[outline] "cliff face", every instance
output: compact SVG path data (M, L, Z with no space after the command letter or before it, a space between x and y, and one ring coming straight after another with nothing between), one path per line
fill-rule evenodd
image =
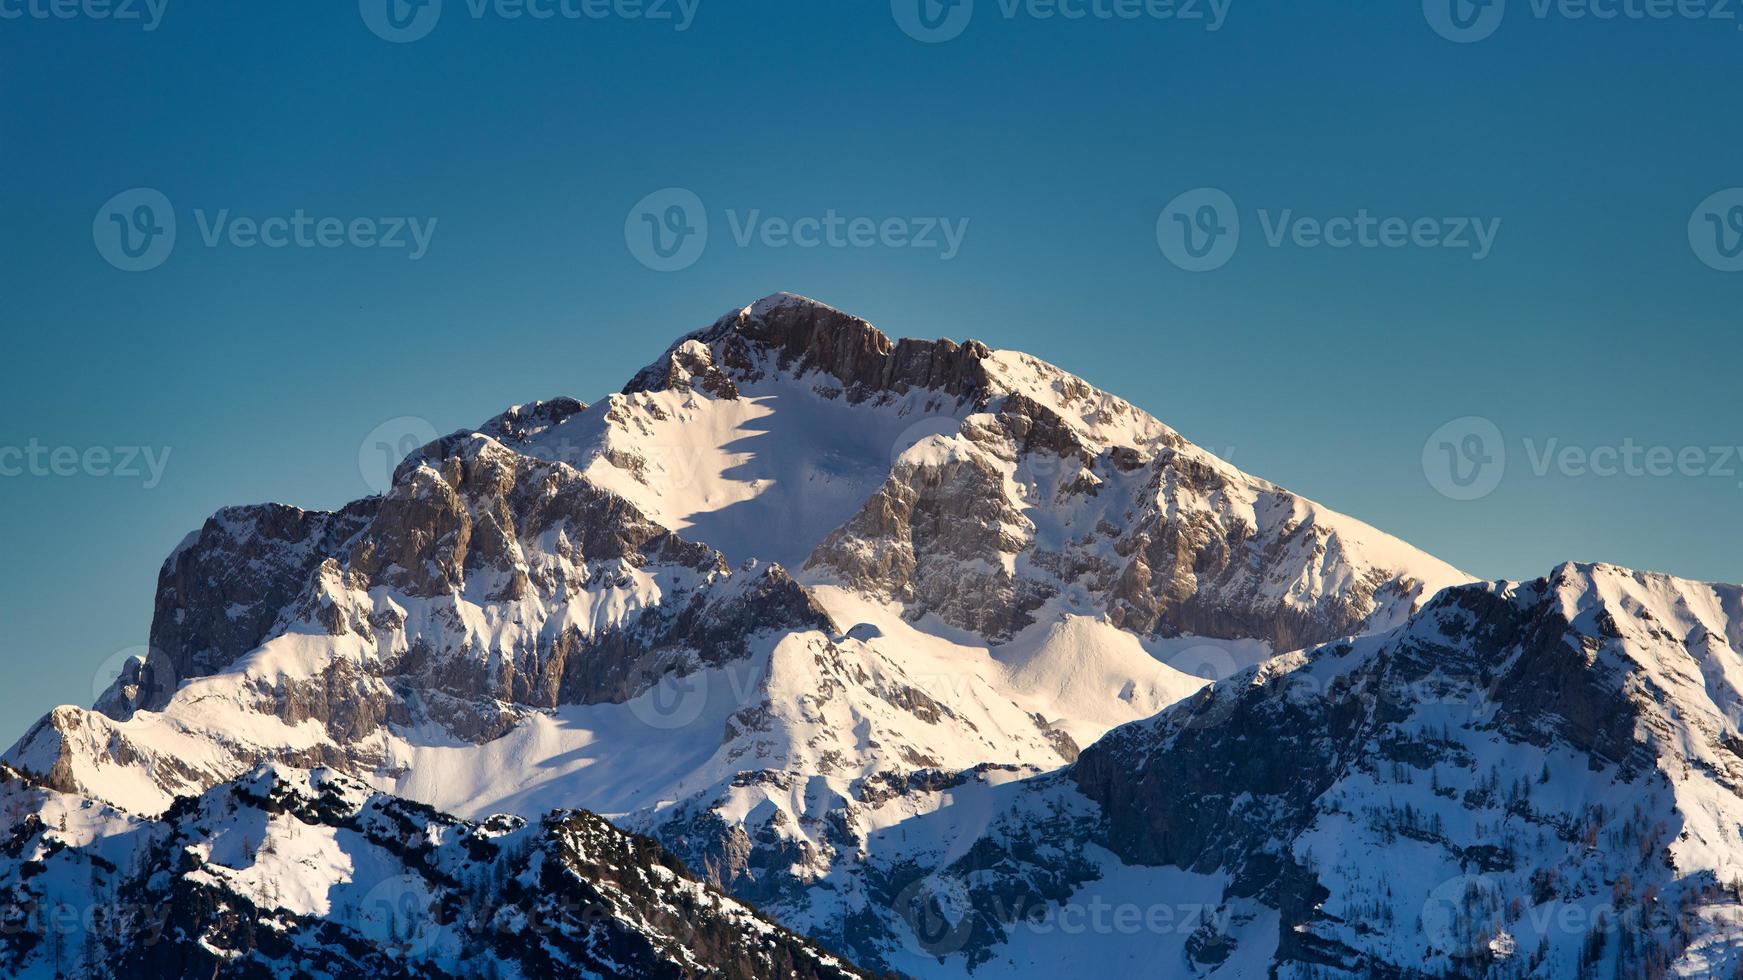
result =
M895 927L874 909L904 887L909 847L890 831L950 807L957 795L1060 769L1111 728L1150 717L1216 678L1284 649L1394 626L1463 574L1367 526L1234 469L1128 403L1037 359L971 342L892 340L860 319L784 293L744 308L677 342L619 392L591 405L567 397L525 404L418 449L397 468L388 492L325 514L272 504L225 509L179 547L161 572L150 657L128 668L95 709L51 711L4 758L41 785L146 816L270 766L327 770L480 822L499 812L534 822L555 808L584 805L659 840L713 886L756 903L785 923L882 960ZM1046 895L1075 879L1059 871Z
M1086 749L1072 766L998 797L996 813L965 837L946 837L930 861L916 852L905 879L966 896L948 920L948 954L991 965L1043 962L1060 951L1033 922L1129 894L1133 877L1169 894L1197 892L1203 907L1192 930L1136 931L1161 970L1214 975L1530 977L1724 975L1743 960L1735 866L1743 804L1743 744L1735 732L1743 701L1743 588L1692 582L1600 565L1566 565L1536 582L1479 584L1449 589L1400 628L1285 655L1213 686L1148 720L1119 728Z
M693 373L695 350L708 350L706 364L717 365L723 377L754 384L773 372L792 377L823 375L852 404L920 390L932 391L963 401L980 401L995 393L985 365L992 352L976 340L959 345L949 340L893 340L867 322L811 300L789 294L777 294L730 315L675 344L667 356L639 374L623 389L625 394L663 390L675 381L669 362L677 361L684 374Z
M1380 532L1233 469L1126 402L1035 358L970 342L891 340L863 321L797 296L772 296L680 341L633 380L606 413L618 427L642 438L620 440L553 428L540 446L567 450L573 460L628 471L650 510L675 525L696 520L695 502L678 499L705 479L662 475L662 426L673 412L706 424L713 402L759 403L778 413L830 413L846 425L880 434L864 467L836 466L862 478L833 520L817 524L799 552L808 578L902 603L911 619L935 613L948 624L1002 642L1034 622L1037 608L1058 597L1073 602L1138 635L1260 639L1277 652L1396 624L1441 588L1470 578ZM763 454L826 457L861 448L838 428L820 438L741 440ZM756 538L709 515L696 523L726 539ZM787 476L768 461L742 461L743 478ZM761 496L803 510L777 486ZM658 394L689 395L670 414Z

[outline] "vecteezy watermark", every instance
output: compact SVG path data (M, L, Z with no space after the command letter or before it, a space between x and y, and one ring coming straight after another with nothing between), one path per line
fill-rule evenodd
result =
M395 250L409 249L407 259L417 262L427 254L439 219L397 216L344 218L329 216L314 218L298 207L288 215L276 215L260 218L245 216L233 217L227 208L210 215L202 209L195 209L194 214L203 243L209 249L225 244L240 249L260 247L279 249L288 247L329 249L346 248Z
M1167 666L1181 673L1213 683L1228 678L1238 671L1238 662L1227 647L1213 641L1196 644L1170 653L1161 659Z
M757 244L770 248L882 248L938 251L940 261L949 261L959 255L971 219L927 216L878 218L844 216L829 208L822 215L791 218L763 215L761 209L751 209L747 212L728 209L726 213L735 243L742 248Z
M1329 248L1401 249L1405 248L1442 249L1469 253L1472 261L1482 261L1492 253L1502 222L1500 217L1485 218L1473 216L1375 217L1362 207L1354 215L1319 218L1296 215L1293 209L1285 209L1275 215L1262 208L1258 212L1268 247L1280 248L1288 244L1302 249Z
M1030 914L1016 918L1012 926L1041 935L1057 932L1063 935L1188 935L1205 930L1226 934L1233 918L1232 908L1208 903L1171 902L1160 901L1151 903L1115 902L1097 894L1076 897L1063 903L1030 910Z
M626 217L624 229L626 243L632 255L646 267L659 272L679 271L693 265L701 256L706 247L709 235L708 214L699 196L687 189L673 187L653 192L636 203Z
M295 248L404 250L412 262L426 256L439 219L432 217L356 217L312 216L299 207L288 214L262 217L234 216L229 208L210 212L198 208L192 212L203 245L208 248L230 247L245 250L260 247L271 249ZM136 188L114 196L99 209L93 222L93 239L99 254L115 268L130 272L150 271L165 263L176 246L178 223L173 206L165 194L150 188Z
M171 909L168 903L144 904L114 901L75 905L60 901L46 901L28 893L15 891L0 905L0 936L10 938L25 935L41 938L58 937L63 943L67 937L88 936L99 941L148 948L162 940Z
M1739 28L1736 0L1526 0L1530 16L1539 21L1562 20L1571 22L1588 21L1707 21ZM1424 15L1431 27L1444 38L1459 43L1473 43L1487 39L1496 33L1506 16L1508 0L1423 0Z
M974 905L968 888L960 878L946 874L935 874L916 879L897 894L890 906L896 928L892 930L910 951L923 956L942 958L960 951L974 934Z
M367 892L359 903L354 917L356 925L364 937L381 945L400 948L405 955L419 957L431 951L445 934L455 930L455 922L445 922L437 911L438 897L433 889L417 875L404 874L381 880Z
M400 463L414 452L437 439L438 435L432 423L420 417L404 416L385 421L373 429L361 442L358 449L358 469L366 485L376 494L387 494L392 488L394 475Z
M1000 16L1007 21L1022 19L1041 21L1145 21L1178 23L1196 26L1208 33L1219 31L1226 21L1233 0L994 0ZM940 43L954 39L964 32L974 16L975 0L891 0L892 16L902 31L912 38L925 43Z
M1379 216L1362 207L1350 215L1319 217L1300 215L1291 207L1276 212L1260 208L1256 215L1267 247L1310 249L1439 249L1468 253L1473 261L1483 261L1493 252L1503 219L1456 216ZM1155 225L1158 245L1171 263L1188 272L1208 272L1222 267L1232 259L1241 241L1242 217L1233 199L1221 189L1205 187L1178 194L1161 212Z
M1565 478L1728 479L1743 489L1743 446L1646 444L1629 437L1618 442L1592 445L1567 444L1555 437L1540 439L1526 436L1521 444L1533 476L1542 478L1555 474ZM1423 470L1431 486L1450 499L1465 501L1486 497L1498 488L1507 467L1508 449L1500 428L1489 419L1473 416L1454 420L1439 428L1425 443L1422 456Z
M1498 487L1506 471L1506 445L1499 428L1487 418L1468 416L1450 421L1435 431L1424 444L1422 452L1423 472L1434 489L1450 499L1464 501L1485 498Z
M475 21L491 18L507 21L529 20L533 21L628 20L667 23L677 32L687 31L694 23L701 0L463 0L466 14ZM393 43L408 43L422 39L433 31L442 17L444 0L359 0L359 10L365 24L379 37Z
M1472 43L1486 39L1499 28L1505 16L1506 0L1423 0L1424 16L1431 27L1444 38L1459 43Z
M961 951L973 940L978 928L986 935L1004 937L1020 934L1074 936L1227 934L1233 920L1233 908L1221 904L1169 900L1161 896L1151 903L1116 900L1097 892L1093 885L1057 903L1023 895L1008 897L993 889L974 894L967 880L945 869L910 881L889 903L892 931L910 951L926 957L943 958Z
M178 686L175 668L166 655L147 646L135 646L120 650L104 659L92 676L92 704L101 709L113 706L136 708L166 703ZM113 688L116 705L105 702L104 698Z
M902 31L912 38L925 43L941 43L959 37L973 18L974 0L891 0L892 16Z
M1232 258L1240 242L1240 214L1232 198L1224 191L1207 187L1184 192L1173 199L1157 218L1156 231L1158 245L1169 261L1186 271L1205 272L1220 268Z
M1722 272L1743 272L1743 186L1716 192L1703 201L1691 214L1688 225L1688 234L1691 247L1697 257L1708 266Z
M1528 881L1522 874L1462 874L1443 881L1430 890L1419 912L1418 923L1431 946L1466 962L1513 949L1516 933L1522 937L1574 936L1589 939L1624 934L1638 935L1665 928L1736 936L1740 924L1734 905L1700 902L1664 902L1645 896L1656 893L1660 886L1644 875L1637 882L1625 873L1610 883L1606 898L1593 902L1589 894L1569 899L1558 893L1555 881L1579 878L1554 864L1537 870ZM1736 879L1729 868L1699 870L1690 878L1706 877L1717 893L1730 890ZM1533 894L1546 885L1547 892Z
M940 414L926 416L906 427L892 442L890 452L890 462L893 466L906 452L915 446L937 437L947 441L957 436L962 428L961 420L953 415Z
M145 33L155 31L162 22L169 0L0 0L0 20L86 20L138 24Z
M404 874L378 882L354 904L337 912L366 939L412 961L449 951L453 944L482 940L487 943L521 942L553 934L582 935L621 922L622 908L606 900L592 900L567 894L525 890L511 899L497 893L460 890L414 874ZM661 908L648 908L641 916L649 930L687 947L698 943L698 931L693 917ZM513 875L523 859L508 858L507 874ZM474 866L482 871L503 865L486 862Z
M705 671L679 672L679 667L660 651L652 651L642 656L627 672L630 683L642 689L640 694L629 701L628 706L632 715L648 727L661 731L672 731L688 727L699 719L707 708L710 698L709 676Z
M1565 477L1632 478L1668 478L1673 477L1739 479L1739 465L1743 458L1743 446L1695 446L1643 445L1628 437L1616 445L1564 445L1556 437L1540 441L1527 437L1524 444L1534 476L1547 476L1552 470Z
M128 446L49 446L33 438L23 445L0 445L0 478L39 477L71 478L76 477L143 479L142 488L154 489L161 483L172 447Z
M167 197L154 188L137 188L114 195L98 211L93 222L93 239L100 254L115 268L130 272L146 271L162 265L174 250L177 234L176 215Z
M737 658L713 665L675 660L668 651L655 650L643 655L625 672L625 682L634 694L625 704L631 716L648 727L666 733L700 724L719 734L721 717L725 716L728 741L737 729L736 713L760 702L767 696L761 685L767 668L766 662L755 658ZM817 683L805 689L816 689L822 685L815 663L807 657L789 665L803 673L809 673Z
M1497 882L1485 875L1461 875L1443 882L1432 890L1423 904L1419 919L1423 934L1435 948L1450 951L1456 956L1466 957L1476 955L1501 932L1503 908L1502 894Z
M379 37L392 43L409 43L426 37L436 26L440 19L443 6L442 0L359 0L359 12L366 26Z
M759 207L743 211L727 208L724 216L736 247L861 249L882 248L936 251L941 262L953 260L960 252L969 227L970 218L845 216L830 208L819 215L792 217L766 215ZM685 188L666 188L645 196L632 207L625 219L624 232L629 252L642 264L653 271L670 272L688 268L701 258L709 240L710 218L699 196Z

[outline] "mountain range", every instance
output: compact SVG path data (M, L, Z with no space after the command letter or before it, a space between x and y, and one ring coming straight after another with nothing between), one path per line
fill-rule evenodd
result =
M423 446L400 463L389 491L326 513L268 504L223 509L177 546L160 571L149 647L90 708L55 707L0 758L0 972L21 976L334 976L362 968L395 977L1047 977L1091 969L1109 977L1729 976L1739 970L1743 839L1743 590L1599 565L1565 565L1532 582L1483 582L1365 524L1233 468L1134 406L1036 358L971 342L893 340L864 321L803 297L778 293L680 339L607 399L534 401Z

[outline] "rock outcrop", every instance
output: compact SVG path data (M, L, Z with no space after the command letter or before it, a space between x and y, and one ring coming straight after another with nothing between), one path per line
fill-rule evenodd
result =
M417 449L396 468L388 491L327 514L273 504L225 509L175 550L162 571L149 657L127 667L94 711L57 708L4 755L35 783L146 819L270 765L332 772L472 820L505 811L534 822L556 807L586 806L659 841L711 885L881 965L895 926L874 909L915 884L905 829L964 798L1059 769L1110 728L1145 718L1203 686L1203 670L1169 666L1171 651L1192 647L1219 677L1272 652L1395 626L1463 574L1375 530L1236 470L1130 404L1038 359L972 342L898 340L825 305L783 293L734 312L674 345L619 392L591 405L567 397L529 403ZM1093 873L1089 863L1062 860L1050 873L996 895L1051 902ZM187 935L254 914L219 892L199 891ZM1076 801L1036 827L1094 826L1096 817ZM1030 835L1030 857L1052 845Z
M1511 977L1723 975L1743 959L1735 865L1743 807L1743 743L1735 733L1743 694L1743 588L1698 583L1600 565L1565 565L1543 580L1451 588L1398 629L1289 654L1212 686L1153 718L1114 730L1063 772L1028 781L973 840L945 840L939 865L919 864L909 877L972 884L968 902L950 917L951 954L994 965L1037 953L1024 925L1101 899L1109 865L1058 856L1106 850L1126 874L1147 868L1205 882L1215 909L1201 935L1158 934L1151 939L1160 972L1212 972L1226 962L1246 962L1242 975Z
M159 977L366 975L426 979L509 976L846 980L866 974L690 877L687 869L652 840L627 835L586 811L558 811L532 823L502 816L475 824L375 792L333 773L267 768L182 801L156 821L141 819L35 786L17 773L0 767L0 798L9 811L29 813L0 845L0 892L7 928L0 931L0 968L10 976L44 974L58 965L64 975Z

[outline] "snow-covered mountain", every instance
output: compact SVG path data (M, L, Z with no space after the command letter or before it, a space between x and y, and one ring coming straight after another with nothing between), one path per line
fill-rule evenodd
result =
M223 510L175 549L160 575L149 657L127 669L93 709L55 708L3 757L35 785L133 821L171 820L186 804L264 771L316 770L477 822L504 813L538 825L550 811L584 808L656 839L704 880L875 968L901 940L885 891L944 825L964 820L960 799L1001 796L1074 762L1084 747L1276 652L1399 627L1441 590L1470 577L1370 527L1233 469L1134 407L1034 358L969 342L891 340L862 320L784 293L744 308L679 341L617 394L591 405L567 398L524 405L419 449L397 469L391 491L327 514L268 504Z
M377 792L323 769L312 772L268 767L179 802L155 820L41 787L0 766L0 803L12 819L0 856L6 915L0 934L0 971L10 977L332 977L365 975L393 978L608 976L630 977L810 978L845 980L865 975L696 880L655 842L625 834L585 811L557 811L534 823L501 816L477 825Z
M1735 977L1743 964L1743 595L1743 591L1599 565L1565 565L1545 579L1454 587L1400 628L1281 656L1095 743L1067 770L1005 786L973 785L957 804L972 820L941 807L909 827L908 862L879 885L916 925L906 949L890 943L887 960L926 975L1044 975L1091 966L1099 976L1332 977ZM1092 937L1062 925L1100 922Z

